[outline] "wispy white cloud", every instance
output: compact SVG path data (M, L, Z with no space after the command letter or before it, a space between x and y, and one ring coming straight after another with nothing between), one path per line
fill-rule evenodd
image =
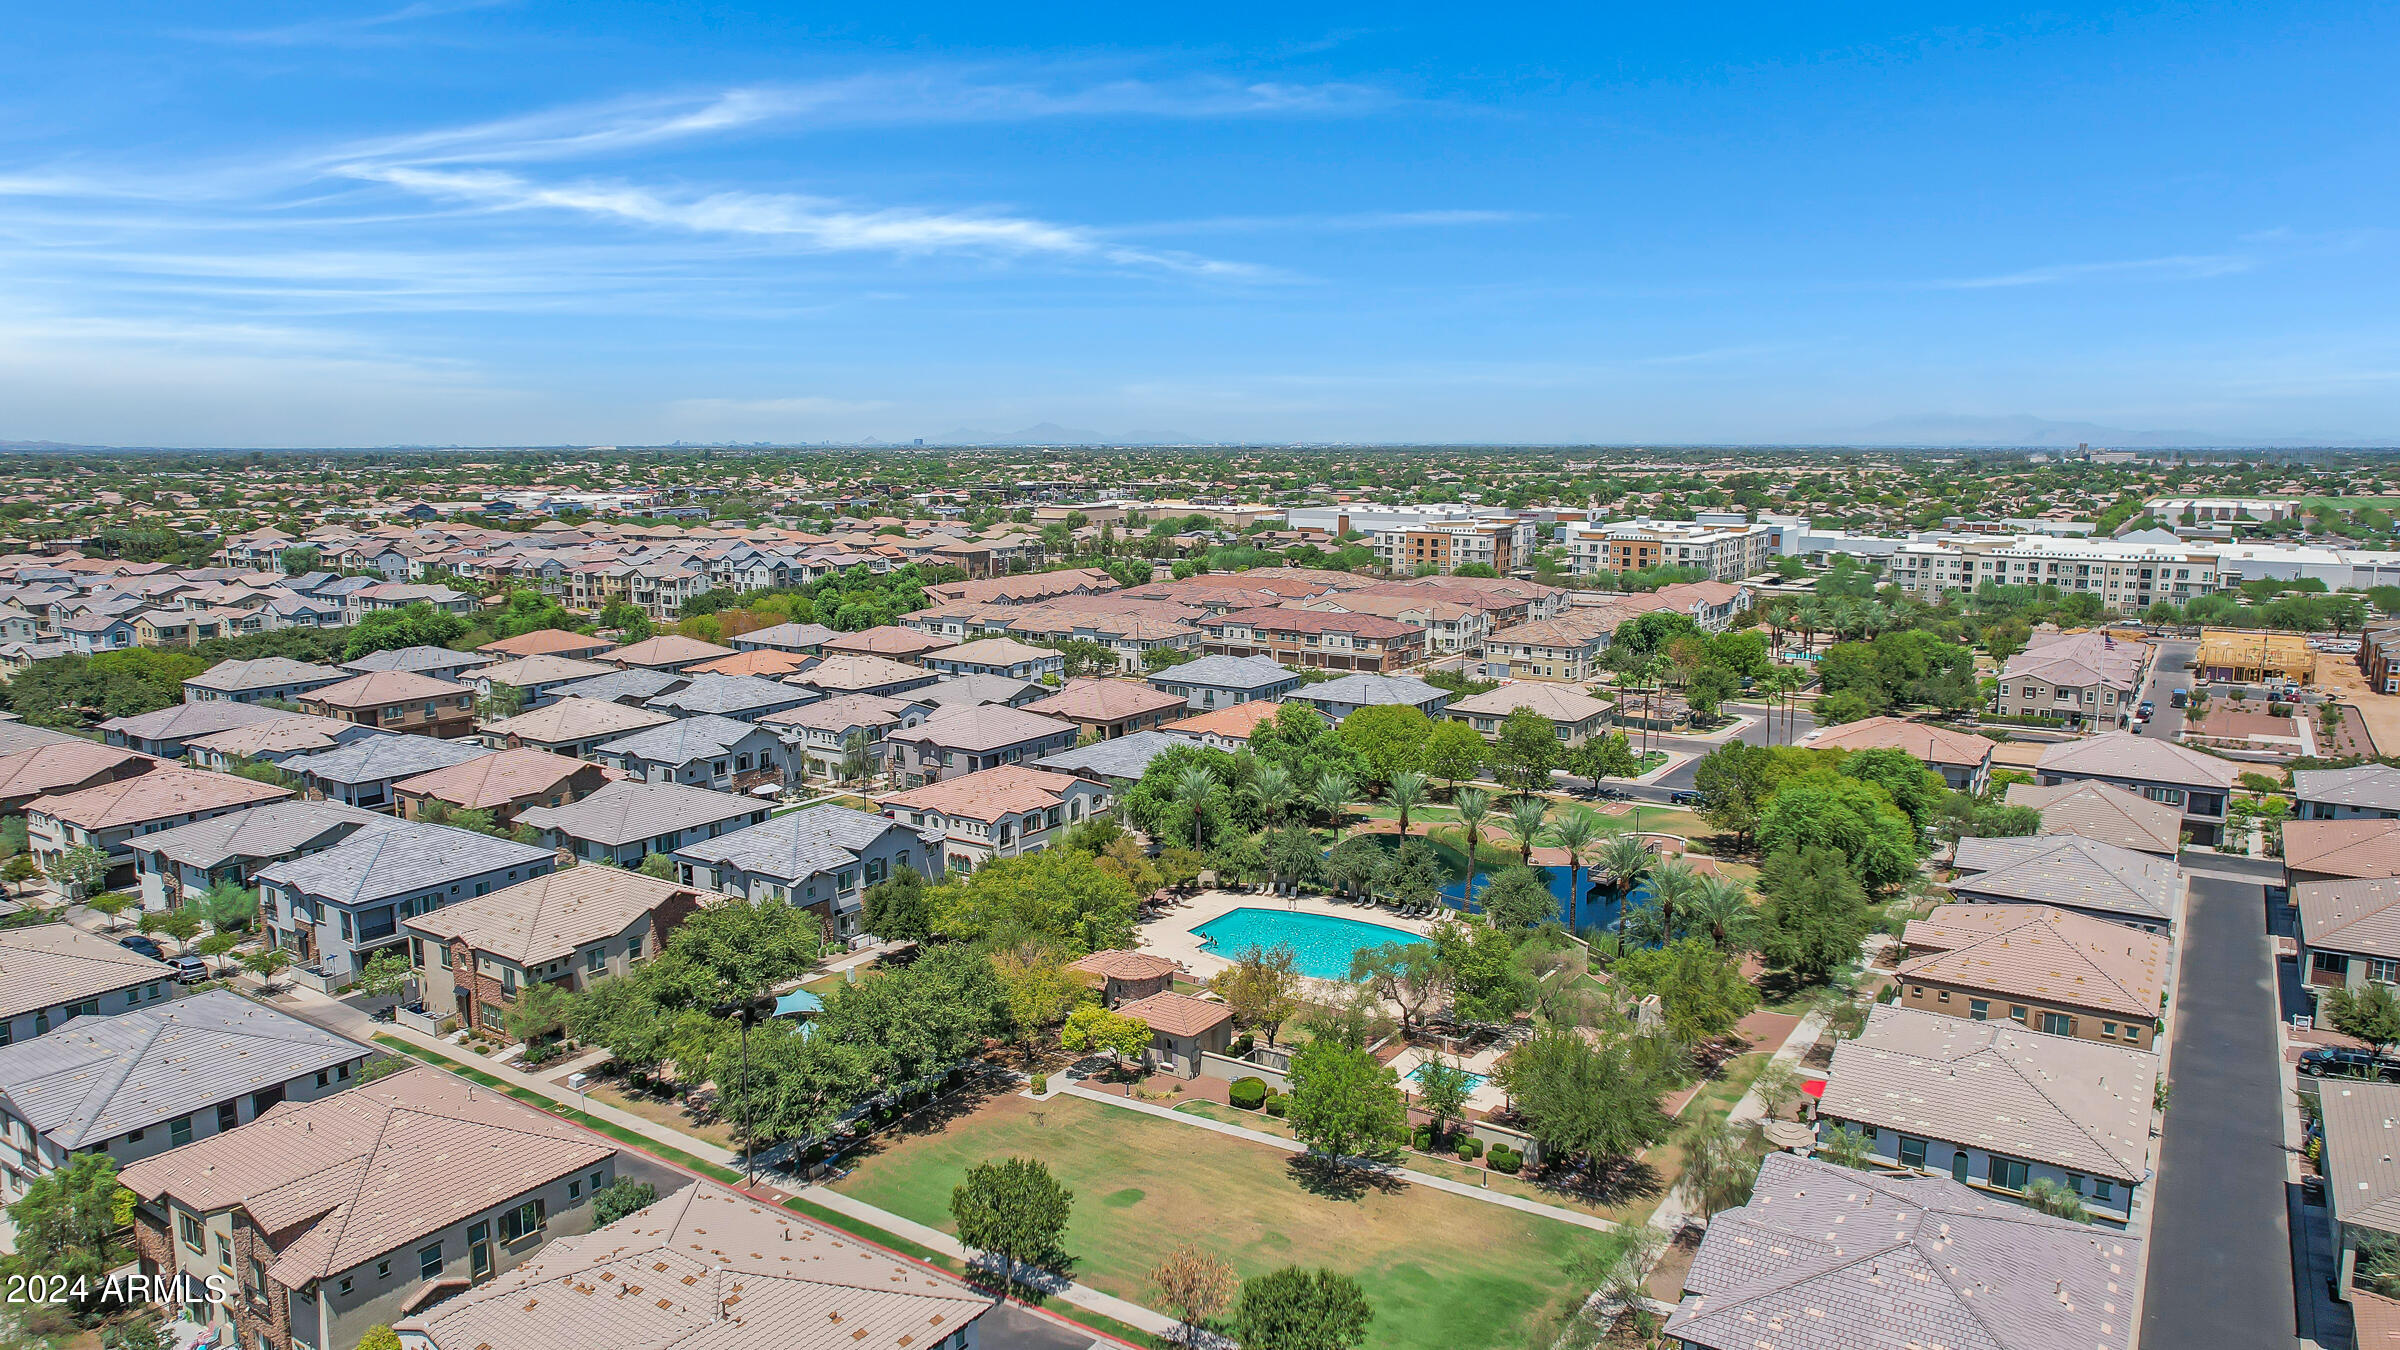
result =
M2260 262L2254 255L2239 253L2164 255L2146 259L2049 265L1987 276L1939 280L1927 284L1929 289L1967 290L2052 285L2095 280L2169 280L2204 279L2252 271Z
M191 40L236 45L281 46L336 45L405 40L391 30L419 21L506 5L513 0L418 0L397 8L364 15L324 18L256 29L179 29L175 35Z

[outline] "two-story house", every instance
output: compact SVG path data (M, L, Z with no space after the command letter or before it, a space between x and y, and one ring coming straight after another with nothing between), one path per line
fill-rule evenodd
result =
M1258 656L1218 656L1205 656L1151 674L1147 680L1155 689L1184 698L1189 711L1198 712L1256 701L1278 701L1301 686L1302 677L1269 658Z
M926 835L940 837L941 869L967 871L986 861L1042 851L1064 830L1109 809L1112 798L1105 784L1086 777L1011 764L969 772L883 798L884 814Z
M924 658L924 665L941 676L996 675L1037 682L1047 676L1064 679L1065 659L1061 652L999 636L971 641L934 651Z
M892 750L892 769L904 784L920 785L997 766L1021 763L1073 746L1081 731L1076 723L1001 704L945 709L913 725L885 733Z
M592 1196L616 1180L618 1154L603 1138L498 1092L419 1066L310 1102L285 1102L250 1123L126 1167L118 1180L135 1194L135 1242L143 1274L205 1291L213 1277L231 1296L215 1303L199 1291L179 1311L245 1350L338 1350L358 1344L365 1331L497 1277L535 1255L550 1238L589 1231Z
M463 829L403 822L366 827L329 849L276 863L258 873L267 940L288 952L330 989L350 985L376 950L402 943L401 921L464 899L471 899L556 870L553 851Z
M472 734L475 692L465 685L403 671L381 671L361 675L311 691L299 701L302 711L388 731L452 739Z
M672 854L683 847L764 822L773 810L771 804L754 796L733 794L677 783L626 780L612 782L578 801L563 805L530 807L518 813L516 824L536 831L538 842L586 862L610 862L622 867L637 867L650 853Z
M223 881L250 888L259 869L278 861L333 846L366 825L389 820L379 813L330 801L294 800L276 801L132 839L131 846L143 909L153 913L177 909Z
M271 702L295 704L305 695L353 677L342 669L278 657L224 661L182 682L186 702L221 700L249 703Z
M488 812L497 826L508 827L528 807L565 805L593 793L618 776L616 771L598 764L536 748L522 747L497 752L395 782L392 789L404 818L423 819L435 805L452 810Z
M791 812L717 838L692 842L674 853L686 883L757 902L776 901L812 911L822 921L828 939L846 939L859 933L864 891L904 867L932 872L931 849L916 829L840 805L826 804Z
M401 671L459 683L469 683L474 672L495 663L499 658L485 652L464 652L436 646L421 645L375 652L340 664L341 669L358 675L385 671Z
M802 706L821 697L817 692L763 677L703 674L692 677L682 688L657 695L643 705L650 710L676 717L711 715L756 723L767 715Z
M571 696L561 697L536 709L483 725L481 739L504 748L528 747L576 757L592 757L607 742L677 720L669 714L598 699Z
M0 1046L40 1036L74 1017L117 1013L167 1000L176 990L173 968L62 921L0 930Z
M1139 680L1098 678L1070 680L1060 692L1024 705L1025 712L1075 723L1083 737L1111 739L1158 729L1165 721L1179 719L1189 710L1185 696L1157 689Z
M1549 724L1560 746L1576 747L1607 730L1613 719L1616 705L1560 684L1526 683L1509 685L1447 703L1445 713L1450 720L1463 722L1489 739L1496 739L1507 718L1520 710L1529 711Z
M311 796L355 807L396 813L398 806L392 789L397 782L494 753L491 747L467 740L443 740L417 735L375 735L319 752L285 758L280 765L285 772L298 776Z
M873 695L846 695L822 700L762 717L760 723L777 731L791 749L791 762L802 779L840 781L871 778L882 774L891 749L886 740L891 732L915 726L934 714L935 706L926 702Z
M2111 733L2052 746L2041 754L2035 769L2037 784L2049 786L2067 782L2099 782L2129 789L2182 810L2185 833L2195 845L2214 846L2222 837L2229 796L2237 775L2234 763L2164 741L2131 733Z
M2165 937L2048 906L1947 904L1905 926L1906 955L1896 973L1899 1006L1978 1021L2007 1020L2049 1034L2151 1049L2159 1029L2169 945Z
M2147 643L2118 640L2102 631L2068 634L2036 635L2027 648L2008 659L2001 671L1995 709L2004 715L2054 717L2074 728L2123 726L2134 711L2152 650Z
M1425 630L1404 622L1371 615L1268 607L1236 610L1199 621L1207 654L1237 656L1263 655L1285 666L1313 669L1391 673L1420 664L1426 654Z
M47 874L56 875L60 859L69 849L89 846L107 855L106 886L132 882L134 864L133 843L142 836L294 796L289 789L240 777L163 766L149 773L30 801L25 808L28 849Z
M1362 707L1413 706L1431 718L1440 719L1451 695L1448 691L1413 677L1364 674L1340 676L1300 688L1286 700L1313 708L1328 720L1337 723Z
M605 976L628 974L634 964L657 954L676 926L698 906L702 896L692 887L617 867L576 866L410 917L405 922L411 960L428 1015L453 1018L494 1035L509 1036L506 1018L524 989L538 983L574 992Z
M742 793L761 787L781 787L787 779L788 750L773 728L720 716L706 715L676 720L604 743L596 752L601 763L644 781L680 783Z

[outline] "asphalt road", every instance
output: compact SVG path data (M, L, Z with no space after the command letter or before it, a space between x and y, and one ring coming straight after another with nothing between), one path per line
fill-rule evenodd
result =
M1699 757L1725 743L1720 739L1705 739L1653 733L1648 742L1649 746L1683 752L1694 756L1651 783L1641 784L1612 780L1609 786L1625 791L1631 798L1646 802L1667 803L1675 792L1692 789ZM1741 716L1761 719L1743 728L1738 738L1750 744L1767 744L1771 734L1774 744L1796 743L1817 728L1813 718L1805 707L1798 709L1788 729L1782 711L1776 711L1771 732L1764 718L1766 706L1754 703L1736 702L1725 705L1728 711ZM1626 729L1627 736L1637 750L1645 744L1638 729ZM1580 787L1588 781L1561 772L1554 777Z
M2171 692L2177 688L2190 688L2194 682L2195 672L2183 670L2183 663L2197 652L2197 641L2184 640L2157 642L2158 651L2141 698L2152 702L2154 706L2153 720L2139 732L2173 743L2180 734L2185 722L2184 710L2172 707Z
M2181 965L2173 1008L2172 1092L2153 1196L2142 1345L2187 1350L2264 1350L2295 1345L2297 1333L2281 1107L2285 1086L2277 1039L2276 972L2259 882L2195 873L2182 941Z

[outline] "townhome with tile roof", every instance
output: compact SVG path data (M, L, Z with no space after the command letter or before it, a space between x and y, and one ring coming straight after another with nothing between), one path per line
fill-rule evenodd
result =
M1906 955L1895 973L1899 1006L1978 1021L2006 1020L2047 1033L2149 1050L2159 1029L2170 945L2164 937L2045 905L1938 905L1926 918L1909 921L1904 936Z

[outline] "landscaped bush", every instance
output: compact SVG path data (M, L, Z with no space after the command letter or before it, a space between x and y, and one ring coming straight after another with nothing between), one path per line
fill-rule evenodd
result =
M1285 1116L1288 1108L1288 1100L1284 1094L1272 1093L1265 1098L1264 1109L1270 1117L1280 1119Z
M1234 1058L1245 1058L1252 1052L1255 1043L1253 1035L1248 1032L1243 1032L1234 1039L1229 1048L1229 1055Z
M1416 1129L1412 1146L1419 1151L1432 1152L1434 1139L1432 1130L1430 1126L1421 1126Z
M1457 1146L1457 1152L1462 1161L1475 1159L1483 1153L1483 1145L1481 1140L1471 1135L1460 1137Z
M1269 1096L1268 1087L1262 1079L1254 1076L1235 1080L1229 1086L1229 1101L1234 1107L1245 1110L1258 1110Z
M1047 1091L1047 1073L1037 1072L1031 1076L1031 1090L1035 1096L1046 1095Z
M1490 1167L1507 1175L1516 1175L1523 1166L1523 1156L1506 1145L1494 1147L1491 1154Z

